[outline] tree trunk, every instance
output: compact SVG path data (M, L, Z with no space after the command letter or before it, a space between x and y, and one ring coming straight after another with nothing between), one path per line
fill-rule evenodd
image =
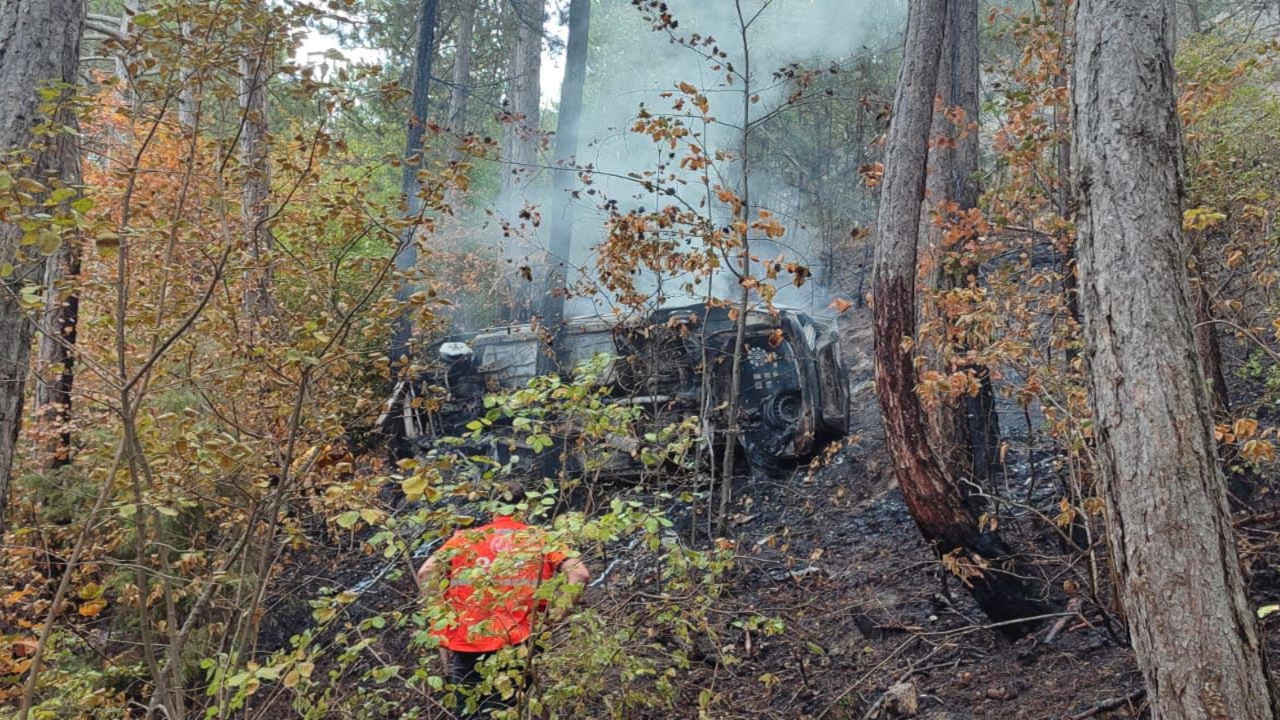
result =
M31 152L33 162L19 170L19 174L39 181L47 187L56 187L79 178L79 153L76 139L71 134L57 133L54 139L34 137L31 127L41 121L39 89L57 85L64 88L64 98L74 93L84 11L83 0L8 0L0 5L0 153L24 149ZM13 268L2 281L5 286L0 294L0 536L3 532L15 450L23 412L24 391L34 325L21 306L18 298L23 285L43 283L46 257L30 245L21 246L22 231L14 224L0 224L0 265ZM57 120L63 125L76 129L75 113L65 110Z
M542 309L542 322L553 335L552 354L539 353L540 366L553 358L557 367L562 354L559 341L563 327L567 268L571 260L573 220L571 192L576 173L571 169L562 168L556 171L552 203L548 271ZM583 102L588 44L590 0L572 0L569 9L569 21L565 73L562 85L556 135L555 152L558 163L571 167L575 164ZM548 365L539 369L543 372L553 369Z
M1209 279L1204 274L1204 264L1197 261L1195 275L1192 280L1192 290L1195 300L1195 335L1198 355L1212 394L1214 415L1218 418L1226 418L1230 411L1229 391L1224 372L1220 345L1217 328L1213 321L1212 302L1207 285ZM1200 255L1198 249L1193 252L1193 257Z
M402 177L402 191L406 199L407 216L411 221L403 232L395 260L395 268L402 273L409 273L417 265L417 250L415 237L416 219L422 209L420 194L421 186L417 174L422 166L423 136L428 113L428 95L434 47L434 39L438 0L422 0L418 21L418 32L412 93L412 110L407 122L405 159ZM409 356L412 321L408 307L403 306L393 328L390 358L393 363ZM396 297L404 304L412 293L412 287L407 283L402 283Z
M929 449L923 410L916 392L915 354L911 342L915 332L915 284L920 210L925 188L927 150L937 74L941 52L941 36L934 30L946 22L947 0L917 0L910 5L906 46L888 137L873 272L873 312L875 331L875 383L885 422L886 437L906 504L927 542L933 545L949 567L965 578L981 608L995 621L1012 620L1038 614L1041 607L1026 597L1026 589L1016 573L1004 572L1009 561L1006 548L995 534L981 531L961 492ZM1013 633L1026 626L1014 625L1006 627Z
M70 425L74 374L74 356L77 334L79 302L79 279L81 267L81 249L78 234L62 244L57 253L46 265L44 328L40 337L37 361L37 383L35 395L36 414L45 432L51 433L43 463L46 470L63 466L70 462L72 437ZM76 165L68 168L63 182L70 186L80 186L81 174L77 158Z
M505 197L508 211L515 211L521 203L518 193L533 173L532 165L536 162L540 121L540 67L544 0L509 0L512 10L515 41L511 46L509 88L507 103L510 116L503 126L503 158L506 164L503 170L502 192Z
M470 91L473 39L477 0L462 0L460 9L459 24L456 39L456 51L451 79L452 83L449 106L449 123L458 140L452 148L450 158L456 163L462 156L460 140L466 129L467 103Z
M717 534L726 534L736 466L736 454L741 436L740 405L742 390L742 368L745 351L745 333L750 302L750 288L746 281L751 275L752 264L750 240L751 208L750 179L751 175L750 132L752 125L751 113L753 82L750 47L748 36L749 23L743 15L741 0L735 0L742 49L741 88L741 124L739 169L741 174L740 189L740 216L734 219L742 224L739 253L740 292L736 309L735 332L731 363L730 381L726 401L727 430L725 439L716 525Z
M1254 614L1244 594L1222 473L1216 463L1210 400L1197 356L1193 327L1194 307L1186 270L1188 248L1181 230L1181 135L1176 111L1173 64L1174 8L1171 0L1082 0L1077 9L1073 104L1079 216L1078 264L1099 464L1111 549L1138 663L1146 681L1153 717L1162 720L1272 720L1280 706L1266 674Z
M942 108L935 108L931 134L951 141L932 143L928 158L927 193L935 213L945 214L950 202L963 212L977 206L979 189L976 177L979 159L978 133L967 126L978 121L979 103L978 0L950 0L935 93L941 100ZM963 484L986 485L994 471L999 441L999 429L990 377L986 367L957 366L939 368L948 373L958 370L972 372L979 379L979 394L973 397L964 396L952 404L943 404L930 422L936 452L947 461L947 466L964 475L956 479ZM964 287L978 267L958 249L944 247L942 228L933 225L929 212L924 211L921 239L941 257L946 253L959 251L959 265L939 265L934 276L935 286L941 292ZM958 127L940 111L958 108L964 111L964 127ZM951 318L942 318L948 337L943 341L950 343ZM968 349L963 344L951 350L962 354Z
M245 243L250 253L250 267L246 273L243 303L251 337L256 337L261 323L274 314L272 253L273 237L268 223L270 216L270 168L266 85L269 77L270 50L265 38L241 57L239 65L240 79L239 97L243 126L241 133L241 160L245 174L242 187L242 219L245 235Z

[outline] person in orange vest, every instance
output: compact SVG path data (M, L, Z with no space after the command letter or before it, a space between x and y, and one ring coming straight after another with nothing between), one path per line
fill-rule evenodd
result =
M496 515L488 524L456 531L417 571L419 584L430 603L441 586L440 575L446 580L442 597L448 623L439 624L430 631L439 640L442 663L451 682L472 687L481 679L475 665L502 648L520 645L532 635L539 614L546 610L546 601L534 598L540 585L560 575L576 595L590 581L590 572L581 560L551 546L544 530L524 524L511 515ZM523 493L517 486L506 489L506 496L513 504L521 501ZM497 708L495 697L482 699L480 711Z

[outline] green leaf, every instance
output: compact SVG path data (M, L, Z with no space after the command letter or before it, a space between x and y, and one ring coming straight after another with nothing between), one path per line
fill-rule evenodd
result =
M1264 605L1258 608L1257 613L1257 618L1262 619L1280 610L1280 604L1267 604L1269 605Z
M335 519L336 524L343 529L351 529L360 518L360 513L356 510L351 510L338 515Z

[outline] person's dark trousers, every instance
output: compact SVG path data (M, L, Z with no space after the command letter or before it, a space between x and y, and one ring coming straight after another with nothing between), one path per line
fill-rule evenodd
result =
M449 661L446 669L449 681L470 690L481 682L482 678L476 666L492 655L492 652L479 652L449 651ZM472 713L465 712L465 703L461 706L458 716L461 720L489 718L491 711L508 707L497 693L493 693L476 698L476 710Z

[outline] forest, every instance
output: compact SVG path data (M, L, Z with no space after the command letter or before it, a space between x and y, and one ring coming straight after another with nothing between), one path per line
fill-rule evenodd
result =
M0 0L0 719L189 719L1019 719L1280 720L1280 2L1247 0Z

